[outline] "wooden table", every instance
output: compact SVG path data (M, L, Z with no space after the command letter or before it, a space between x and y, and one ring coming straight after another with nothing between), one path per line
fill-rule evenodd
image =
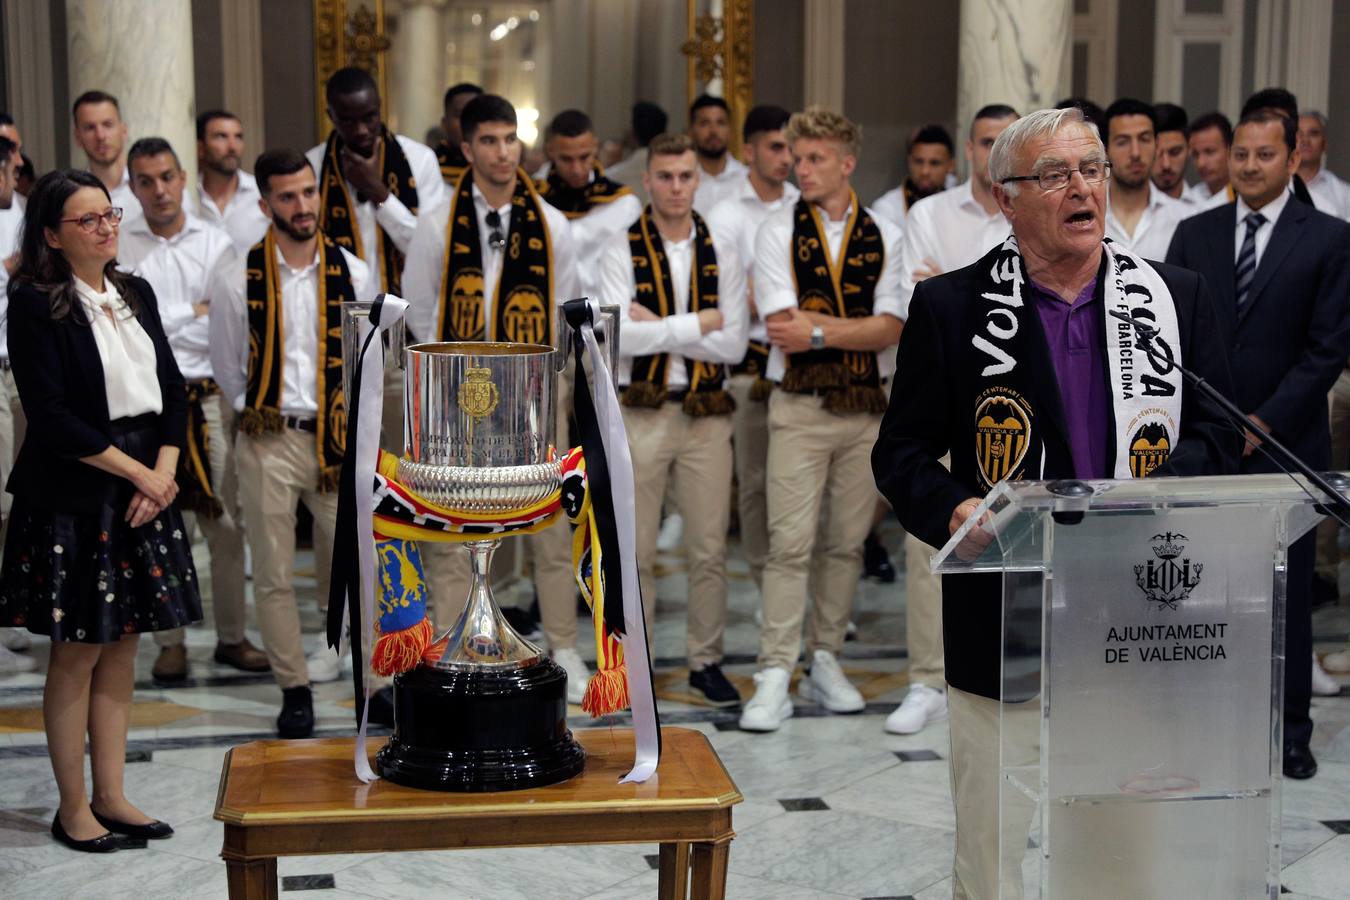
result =
M651 842L659 844L659 897L664 900L684 898L690 885L695 900L724 898L733 806L743 799L705 735L692 729L663 728L662 758L657 774L643 784L618 784L633 762L634 741L632 729L593 729L574 732L588 754L583 774L568 781L538 789L490 793L444 793L404 787L382 780L365 786L353 774L354 738L254 742L231 749L225 757L214 817L225 823L222 856L227 864L229 894L232 898L276 898L278 856L528 846ZM384 742L373 738L369 743L372 755Z

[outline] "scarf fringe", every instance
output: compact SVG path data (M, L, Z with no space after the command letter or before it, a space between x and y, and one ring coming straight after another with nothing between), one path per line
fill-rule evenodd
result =
M697 391L689 393L685 396L682 406L684 413L692 417L730 415L735 409L735 402L729 393L723 390L716 391Z
M621 401L624 406L647 408L659 408L665 401L667 394L666 389L648 381L635 381L624 389Z
M830 391L843 389L850 386L851 379L848 369L841 363L816 363L803 365L789 365L780 384L782 390L792 393L809 393L819 391Z
M378 675L387 677L405 672L413 668L423 660L431 644L434 635L432 625L428 618L424 618L410 628L379 635L371 654L371 668Z
M756 378L750 389L749 398L755 402L767 402L775 386L773 382L761 376Z
M321 471L319 482L317 488L321 493L326 493L334 491L338 489L341 478L341 464L323 467Z
M285 426L284 418L278 409L246 407L241 414L240 429L243 433L253 436L269 433L281 432Z
M180 489L175 503L183 511L187 511L213 521L224 515L224 507L220 500L195 485L187 485L180 482Z
M613 668L600 669L589 680L581 705L583 710L592 716L596 717L618 712L630 706L626 661Z
M853 385L827 394L824 399L824 407L829 413L848 414L862 413L872 415L882 415L886 412L887 400L884 392L879 388Z

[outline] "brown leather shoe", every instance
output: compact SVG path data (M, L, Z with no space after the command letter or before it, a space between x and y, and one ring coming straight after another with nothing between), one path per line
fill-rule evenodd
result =
M218 642L214 654L214 659L217 663L224 664L245 672L265 672L270 671L270 662L265 652L251 644L246 637L240 643L231 645Z
M188 662L185 644L163 646L152 668L152 676L154 680L166 682L180 682L186 680L188 671Z

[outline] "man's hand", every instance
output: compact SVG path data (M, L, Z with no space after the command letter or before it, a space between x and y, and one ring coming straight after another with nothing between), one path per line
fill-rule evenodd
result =
M943 274L943 270L933 261L929 258L925 257L920 266L912 272L912 279L916 284L928 278Z
M340 151L344 177L365 197L378 205L384 202L388 197L390 192L384 184L378 154L374 154L367 158L353 152L348 147Z
M18 266L20 259L20 253L16 252L10 257L4 260L3 263L5 269L8 274L12 276Z
M1243 457L1245 458L1251 455L1263 442L1262 438L1257 434L1249 429L1245 431L1246 442L1243 449ZM1271 431L1270 426L1255 414L1249 414L1248 418L1262 429L1268 433Z
M210 300L203 300L193 304L194 317L201 317L209 314L210 304Z
M803 352L809 350L812 330L815 326L810 318L797 308L788 308L765 322L770 342L789 354Z
M955 549L956 556L963 561L972 561L978 558L993 540L993 535L980 527L973 527ZM954 535L975 512L982 500L976 496L964 501L955 508L949 522L949 534ZM981 526L993 519L987 509L977 524Z
M697 312L701 333L705 335L711 332L721 330L723 326L723 316L719 309L704 309Z
M628 314L630 320L635 322L652 321L659 321L661 317L657 314L644 306L633 302L629 307Z

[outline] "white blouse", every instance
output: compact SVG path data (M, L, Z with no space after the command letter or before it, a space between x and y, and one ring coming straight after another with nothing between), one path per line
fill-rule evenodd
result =
M158 379L156 354L154 344L130 308L111 283L105 282L106 292L98 292L75 276L75 288L85 306L102 363L110 420L115 420L163 411L163 398Z

